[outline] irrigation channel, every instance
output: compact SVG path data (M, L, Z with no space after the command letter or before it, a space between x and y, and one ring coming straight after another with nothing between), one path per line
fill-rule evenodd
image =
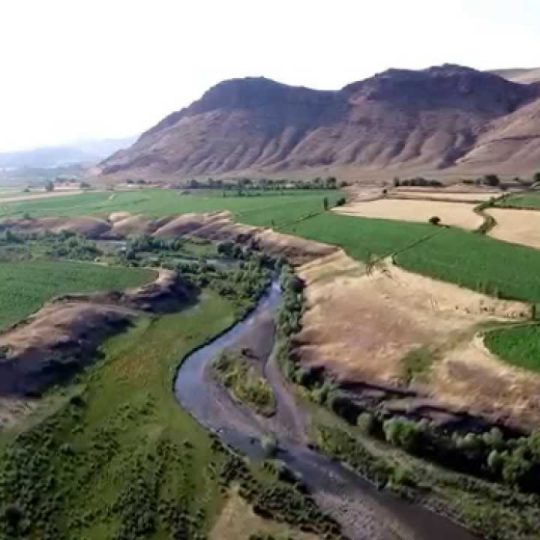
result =
M219 337L186 357L179 370L174 385L176 397L182 407L191 413L201 425L218 434L222 441L239 452L255 460L264 459L265 454L260 441L270 435L278 442L279 452L277 457L287 465L289 469L302 478L320 508L340 522L346 535L352 540L474 540L474 536L451 521L416 505L411 504L388 493L379 491L349 468L318 453L307 446L305 431L306 416L277 365L274 342L275 330L274 322L281 300L280 285L275 281L250 315ZM247 344L254 342L265 357L263 372L273 389L277 404L277 413L271 420L263 419L247 408L235 402L212 376L210 366L222 351Z

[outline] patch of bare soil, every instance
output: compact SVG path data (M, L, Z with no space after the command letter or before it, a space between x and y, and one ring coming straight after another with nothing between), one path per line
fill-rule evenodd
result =
M108 218L110 222L115 223L129 218L132 217L132 213L125 211L121 211L123 212L115 212L109 215L109 218Z
M209 540L235 540L246 539L255 534L263 534L288 537L292 533L294 538L298 540L318 540L317 536L299 531L291 531L291 528L284 524L273 521L267 520L255 514L252 508L239 494L237 488L230 491L230 494L220 516L210 534Z
M170 218L163 218L156 220L143 216L137 215L126 215L120 216L117 214L112 214L109 218L113 225L109 235L120 238L124 238L129 236L150 235L163 226L168 222ZM129 213L121 213L125 215Z
M490 231L489 235L503 241L529 246L535 248L540 249L540 211L496 208L491 208L485 211L496 219L497 225Z
M323 368L339 381L347 384L360 383L373 385L372 391L385 394L390 389L412 390L406 405L436 410L437 403L444 404L459 384L467 385L468 393L462 401L475 414L489 414L494 409L483 406L496 402L509 418L520 421L522 417L507 389L506 371L513 369L505 365L504 373L495 369L500 363L493 358L491 375L499 384L477 384L478 371L474 363L462 362L469 368L441 378L440 371L449 358L457 358L462 348L473 340L480 324L490 321L518 321L530 317L530 308L524 304L496 299L407 272L386 261L368 274L345 255L335 255L301 267L299 273L306 283L306 309L303 319L303 329L294 341L297 358L308 367ZM426 350L432 364L426 366L425 372L407 388L404 376L406 368L405 357L416 350ZM462 394L457 390L448 405L458 405ZM526 395L528 391L524 385L517 391ZM497 400L490 394L500 389ZM422 405L417 398L429 398ZM408 398L397 392L396 399Z
M351 216L427 223L431 217L436 216L440 218L442 224L473 230L479 227L483 222L483 218L474 213L474 205L466 203L441 201L402 199L402 200L385 198L369 202L354 202L332 209L338 214Z

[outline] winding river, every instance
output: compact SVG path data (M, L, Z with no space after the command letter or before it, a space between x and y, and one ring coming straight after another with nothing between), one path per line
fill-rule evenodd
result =
M321 509L339 521L345 534L352 540L475 540L474 536L452 522L418 506L412 505L388 493L380 492L350 469L312 450L306 445L305 416L278 368L272 344L275 330L274 320L281 301L279 283L274 282L252 313L225 333L207 345L195 351L184 360L175 380L175 394L181 406L192 414L200 424L217 434L227 444L253 459L261 459L266 455L259 441L270 435L279 442L279 458L293 471L301 477ZM263 336L269 341L263 373L275 391L278 413L270 420L262 419L234 401L211 376L209 365L224 350L241 345L254 336Z

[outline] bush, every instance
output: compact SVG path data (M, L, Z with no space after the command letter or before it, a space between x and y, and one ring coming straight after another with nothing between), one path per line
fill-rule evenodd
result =
M440 217L436 216L432 216L429 220L428 219L429 223L435 226L437 226L441 224L441 220Z

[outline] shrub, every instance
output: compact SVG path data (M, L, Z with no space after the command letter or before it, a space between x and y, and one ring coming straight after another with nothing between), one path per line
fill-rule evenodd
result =
M441 221L441 218L437 216L432 216L429 220L428 219L429 223L435 226L436 226L440 225Z

